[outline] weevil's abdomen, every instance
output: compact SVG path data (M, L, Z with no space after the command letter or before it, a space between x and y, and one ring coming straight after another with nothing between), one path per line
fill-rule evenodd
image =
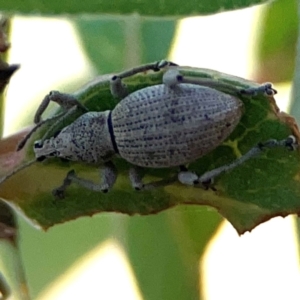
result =
M237 98L207 87L189 84L181 84L172 89L164 85L152 86L132 93L121 101L112 112L112 123L114 131L115 140L121 157L133 164L143 167L162 168L183 165L193 161L210 152L229 136L239 122L243 112L243 103Z

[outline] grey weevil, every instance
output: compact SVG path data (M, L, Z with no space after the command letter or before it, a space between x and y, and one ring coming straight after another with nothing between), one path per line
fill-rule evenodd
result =
M182 76L173 63L163 61L156 64L139 67L112 77L110 83L111 94L122 99L113 110L101 112L92 111L84 113L72 123L61 130L57 135L35 142L34 149L36 159L40 161L50 157L58 157L100 167L101 171L101 183L99 184L78 177L73 170L68 173L62 185L53 191L54 196L63 198L66 188L73 182L91 190L106 192L112 188L117 178L117 171L112 161L113 157L118 155L133 165L129 172L129 178L132 186L137 190L149 189L159 185L155 182L143 184L138 168L162 168L179 167L178 179L182 184L191 185L210 182L217 176L223 172L231 170L248 159L260 153L264 147L286 146L292 149L296 142L293 135L282 141L272 140L254 147L246 154L230 164L207 172L200 177L186 168L188 164L210 152L220 145L232 132L240 121L244 109L242 101L237 97L221 92L209 86L215 82L205 82L205 87L202 80ZM168 66L163 76L163 83L141 89L129 94L122 82L123 78L148 69L158 68ZM57 102L68 111L79 107L86 110L78 101L69 95L53 92L39 108L35 118L38 127L42 124L41 115L51 100ZM236 92L252 95L261 92L271 96L276 92L268 82L255 89L240 90ZM26 137L19 149L24 145L28 137Z

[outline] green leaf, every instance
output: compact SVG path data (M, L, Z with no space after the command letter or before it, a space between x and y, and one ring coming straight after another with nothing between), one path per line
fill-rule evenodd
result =
M126 240L127 252L133 269L138 279L140 288L145 299L203 299L199 297L201 289L199 285L201 278L199 278L199 260L221 219L215 212L204 207L199 207L196 209L192 207L179 207L154 216L143 218L131 218L126 227L127 231Z
M295 67L296 45L298 27L297 8L297 0L281 0L279 1L275 1L264 10L264 15L261 19L260 29L258 34L257 51L258 61L256 71L256 79L262 82L269 81L273 82L290 81L293 76ZM284 62L284 68L278 68L278 66L282 64ZM283 14L289 17L283 17Z
M19 0L10 1L4 0L0 0L0 6L2 11L29 13L58 14L70 13L69 14L85 13L118 14L131 14L136 13L149 16L168 16L191 15L216 13L222 11L243 8L253 5L268 2L265 0L200 0L196 1L164 0L141 1L131 0L116 0L112 1L104 0L94 0L78 1L72 0L62 1L54 0L50 1L38 0L31 1Z
M165 57L169 50L171 42L174 36L176 21L172 19L153 19L145 18L135 15L130 18L106 16L89 16L71 18L80 37L83 49L91 61L93 66L100 74L112 72L120 68L127 68L131 66L152 61L157 61ZM163 38L163 44L161 41Z
M135 192L129 182L127 173L130 165L123 160L116 158L115 162L119 172L118 179L113 189L107 194L93 192L74 185L69 188L65 199L61 201L53 199L51 191L61 184L67 172L71 169L75 169L78 176L98 181L98 171L91 167L69 162L61 162L56 158L43 163L37 163L18 173L3 183L0 187L0 196L19 209L33 222L44 228L82 216L104 211L122 212L130 215L137 214L146 215L156 213L180 204L195 204L208 205L214 207L225 217L229 220L239 233L252 229L260 223L278 215L283 216L298 212L300 207L299 201L300 189L298 174L300 159L298 151L291 152L286 149L269 149L259 156L248 161L239 167L226 174L219 176L214 184L215 190L205 190L201 188L189 187L176 183L149 191ZM294 127L292 118L279 115L273 99L264 96L242 97L245 108L245 113L236 129L226 141L209 154L190 164L190 169L199 174L234 161L239 153L245 153L255 145L271 138L283 139L292 134L298 136L298 132ZM115 108L116 101L110 94L107 76L102 76L88 87L73 94L91 110L102 111ZM181 73L185 75L206 78L211 78L230 85L234 88L258 87L258 84L236 77L210 70L184 67L180 67ZM164 70L156 73L146 73L128 78L126 83L131 91L161 82ZM146 174L145 182L173 177L176 173L177 169L149 169ZM46 129L42 128L33 137L28 145L25 161L33 159L32 143L43 135ZM75 114L72 118L59 126L64 127L79 114ZM226 87L223 91L229 93L230 89Z

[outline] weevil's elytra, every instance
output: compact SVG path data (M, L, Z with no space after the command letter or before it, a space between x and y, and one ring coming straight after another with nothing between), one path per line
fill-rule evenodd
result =
M162 61L138 67L111 77L110 88L112 95L122 99L112 111L96 111L84 113L72 123L50 138L43 138L35 144L34 149L37 161L54 156L70 160L101 167L101 180L100 185L77 176L73 170L68 173L62 185L53 191L55 197L63 197L67 187L73 182L93 191L101 191L106 192L113 187L117 177L117 171L112 161L113 157L117 154L133 165L129 172L129 178L133 188L139 190L162 186L174 182L174 177L144 185L139 172L139 167L154 168L165 168L178 166L180 170L177 178L182 184L189 185L212 182L215 177L236 167L252 157L259 154L266 147L271 148L276 146L294 149L297 145L295 138L288 138L282 141L272 140L255 146L242 156L232 163L207 172L200 176L188 170L185 166L218 147L231 133L239 122L244 110L243 103L238 98L215 89L221 86L226 89L231 88L236 95L244 94L250 96L260 94L273 96L276 92L269 83L247 89L238 89L227 84L204 78L186 77L181 74L173 63ZM51 118L56 124L62 122L73 112L79 108L82 113L88 110L71 95L63 94L56 92L45 97L36 114L35 120L39 120L38 124L24 139L20 144L19 151L36 129L45 124L47 120L41 120L41 115L45 110L51 100L61 105L66 112ZM162 84L147 87L129 94L122 80L137 73L152 70L156 71L163 67L167 69L164 74ZM50 126L45 136L52 130Z
M243 105L239 99L210 88L188 84L181 84L175 90L171 89L164 85L159 85L142 89L131 94L121 101L112 112L112 121L116 143L120 156L135 165L143 167L162 168L177 166L187 164L211 151L225 139L231 133L238 123L242 115Z

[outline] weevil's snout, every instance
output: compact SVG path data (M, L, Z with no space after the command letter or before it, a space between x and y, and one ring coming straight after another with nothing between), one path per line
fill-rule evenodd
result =
M56 156L56 150L53 144L52 138L48 140L46 140L43 142L39 140L34 143L34 150L36 158L39 161L41 161L48 157L52 157Z

